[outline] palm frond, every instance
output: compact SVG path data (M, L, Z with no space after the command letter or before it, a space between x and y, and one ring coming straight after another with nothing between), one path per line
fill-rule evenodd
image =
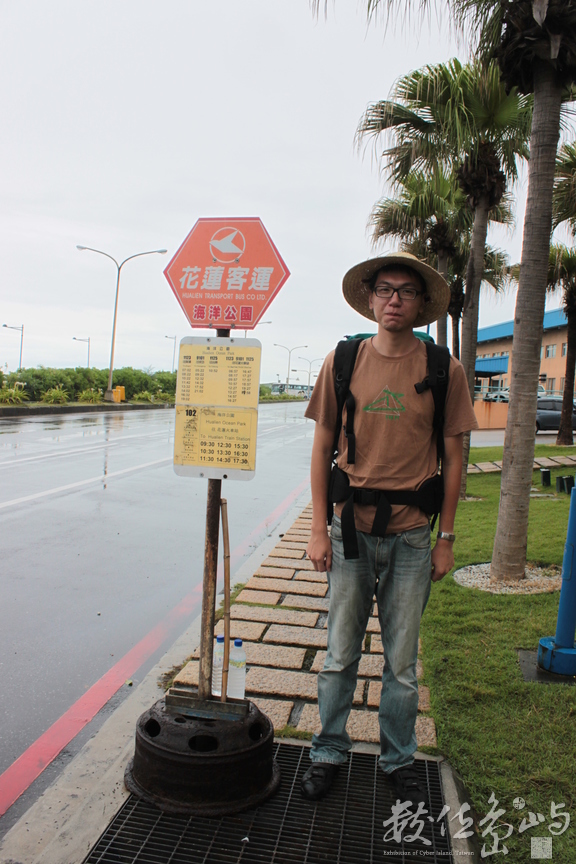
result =
M450 5L456 24L467 34L474 53L484 62L489 61L500 41L502 31L504 14L504 4L498 0L451 0Z
M431 172L438 163L444 168L454 168L465 156L474 164L482 144L490 144L507 179L515 180L518 174L518 160L527 158L532 116L532 98L521 95L514 89L508 94L500 80L498 67L493 63L486 67L478 63L463 65L456 57L447 62L426 66L398 79L393 86L390 98L368 106L356 130L355 141L358 148L367 137L376 140L383 133L391 142L382 155L393 182L399 182L412 170Z
M560 148L556 161L556 168L553 192L553 229L566 222L574 237L576 233L576 143L567 143Z

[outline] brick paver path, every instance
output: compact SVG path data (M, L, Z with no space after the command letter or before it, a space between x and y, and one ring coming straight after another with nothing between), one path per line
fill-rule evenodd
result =
M277 731L289 726L310 733L319 729L316 676L325 662L327 633L326 624L329 601L326 575L315 572L305 553L311 522L311 506L309 504L241 591L231 609L231 634L244 639L248 667L246 687L247 696L269 716ZM378 709L381 687L381 675L384 657L376 612L369 619L364 650L360 661L358 683L347 729L353 741L379 742ZM416 729L418 746L436 746L436 733L433 719L425 714L430 710L430 695L427 687L419 685L419 714ZM176 678L177 683L198 686L198 651ZM216 635L223 632L223 620L216 625ZM422 676L422 664L419 658L417 670L418 679ZM488 470L499 470L492 463Z

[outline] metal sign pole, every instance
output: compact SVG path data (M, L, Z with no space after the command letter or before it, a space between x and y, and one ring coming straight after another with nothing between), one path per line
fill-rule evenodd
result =
M215 615L216 582L219 536L220 506L222 480L210 479L208 483L204 561L201 629L199 675L199 699L209 699L211 695L214 621Z
M200 645L199 678L198 695L200 699L209 699L211 695L214 628L219 536L221 490L222 480L210 479L208 483L203 585ZM230 329L217 329L217 337L229 337Z

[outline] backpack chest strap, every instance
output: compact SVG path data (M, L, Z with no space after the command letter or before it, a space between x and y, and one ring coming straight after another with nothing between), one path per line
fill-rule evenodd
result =
M345 501L341 516L342 536L345 559L358 559L359 553L354 515L354 503L367 506L376 506L376 511L370 534L374 536L384 537L392 514L392 505L409 506L416 506L429 516L433 516L432 527L441 508L444 493L441 475L437 475L423 483L417 490L389 490L358 488L350 487L347 474L335 465L330 478L329 497L331 504Z

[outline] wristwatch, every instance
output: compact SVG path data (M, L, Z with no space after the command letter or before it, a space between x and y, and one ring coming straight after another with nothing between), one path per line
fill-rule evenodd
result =
M450 533L442 531L438 531L437 535L437 539L442 539L450 542L454 542L456 538L454 533Z

